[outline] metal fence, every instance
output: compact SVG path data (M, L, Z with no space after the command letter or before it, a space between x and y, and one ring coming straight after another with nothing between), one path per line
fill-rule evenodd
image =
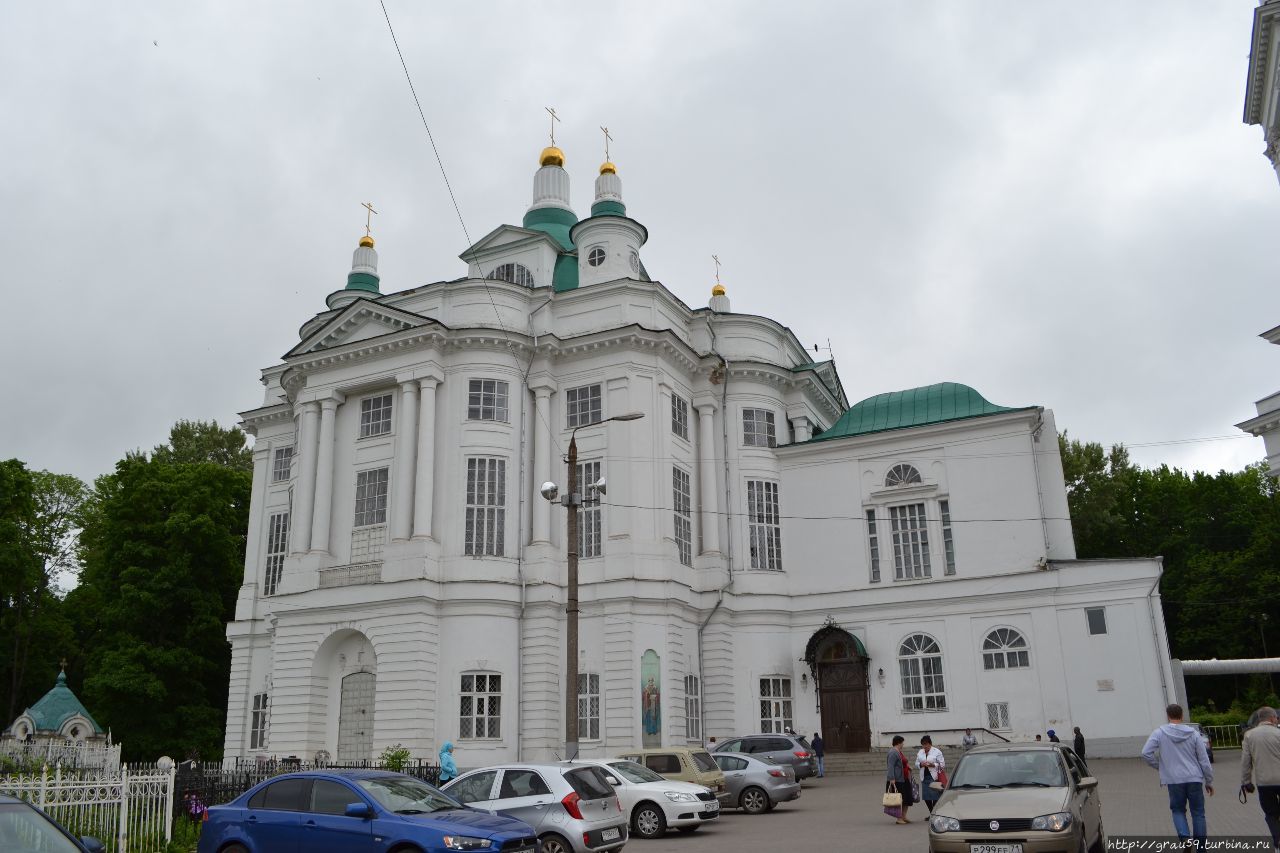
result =
M130 767L126 765L115 771L81 771L44 767L41 772L0 777L0 791L37 805L77 836L92 836L103 842L110 853L154 853L165 848L172 837L175 773L174 767Z
M60 765L65 768L79 768L115 772L120 770L120 744L103 745L51 739L28 741L0 737L0 756L7 758L19 767L33 769L45 765L53 766Z
M1202 726L1203 731L1212 739L1212 743L1215 748L1234 748L1240 746L1242 738L1240 726L1236 725L1214 725L1212 726Z

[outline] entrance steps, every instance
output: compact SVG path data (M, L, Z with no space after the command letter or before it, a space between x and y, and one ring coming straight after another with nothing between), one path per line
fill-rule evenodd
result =
M824 767L826 775L848 775L875 772L883 773L885 768L885 749L862 753L828 753L824 758Z

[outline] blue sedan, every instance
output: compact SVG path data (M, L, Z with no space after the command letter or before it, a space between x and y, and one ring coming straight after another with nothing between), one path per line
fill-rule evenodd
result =
M447 851L537 852L538 844L534 830L525 822L466 807L417 778L402 774L375 770L304 771L275 777L257 785L227 805L210 807L201 834L197 853L431 853Z

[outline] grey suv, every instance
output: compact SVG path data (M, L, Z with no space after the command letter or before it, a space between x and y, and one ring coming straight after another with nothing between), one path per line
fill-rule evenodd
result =
M465 805L519 819L533 826L539 838L542 853L596 853L620 849L628 838L628 816L622 812L619 798L603 772L595 766L581 765L571 767L548 764L512 764L471 771L449 782L440 789Z
M733 738L718 743L711 748L712 753L729 752L768 757L775 763L792 767L797 781L816 775L816 759L812 749L805 737L791 734L754 734Z

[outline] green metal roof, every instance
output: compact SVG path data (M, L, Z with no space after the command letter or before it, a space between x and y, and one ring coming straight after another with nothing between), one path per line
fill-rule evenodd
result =
M58 731L66 721L76 715L81 715L89 720L94 729L94 734L103 734L104 730L99 726L67 685L65 672L60 672L54 687L26 711L34 720L36 731Z
M971 387L957 383L945 382L932 385L877 395L863 400L846 411L832 427L810 440L814 442L978 417L1020 410L992 404Z
M529 210L524 216L522 225L527 229L541 231L553 237L563 250L571 251L575 248L570 236L570 228L579 221L572 211L561 208L545 207Z

